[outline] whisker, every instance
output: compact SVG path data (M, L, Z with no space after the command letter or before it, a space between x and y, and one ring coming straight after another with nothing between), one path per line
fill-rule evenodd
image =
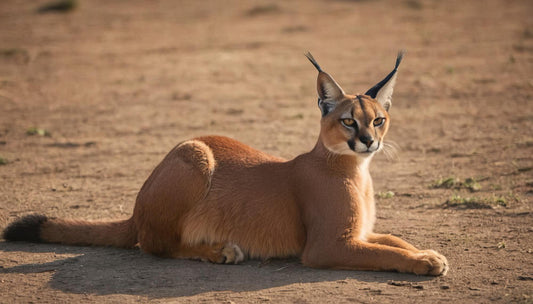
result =
M396 142L392 141L384 141L382 150L388 160L397 160L399 159L398 154L399 146Z

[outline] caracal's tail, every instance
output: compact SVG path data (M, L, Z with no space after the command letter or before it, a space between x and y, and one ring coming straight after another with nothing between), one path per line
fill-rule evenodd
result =
M133 248L137 243L137 233L133 218L117 221L92 221L70 220L49 218L43 215L27 215L10 224L4 231L3 236L6 241L22 241L42 243L57 243L69 245L90 246L108 246L124 248Z

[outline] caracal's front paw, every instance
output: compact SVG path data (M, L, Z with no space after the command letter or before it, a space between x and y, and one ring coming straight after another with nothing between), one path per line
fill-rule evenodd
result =
M219 263L223 264L237 264L243 261L244 261L244 255L240 247L235 244L230 243L226 243L222 249L221 251L222 259Z
M447 259L442 255L433 250L422 250L415 254L417 262L414 267L413 272L418 275L422 275L443 276L447 273L449 268Z

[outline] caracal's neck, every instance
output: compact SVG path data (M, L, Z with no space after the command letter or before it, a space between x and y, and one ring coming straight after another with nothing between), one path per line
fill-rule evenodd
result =
M332 153L329 149L324 146L323 142L319 139L313 149L309 154L316 158L320 159L321 163L323 161L331 172L350 178L364 178L369 177L369 165L373 156L371 155L364 157L360 157L356 155L344 155Z

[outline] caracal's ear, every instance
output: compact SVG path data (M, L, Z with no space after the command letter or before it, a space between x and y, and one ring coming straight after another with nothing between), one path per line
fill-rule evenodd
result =
M393 89L396 81L398 68L401 62L404 55L404 51L400 51L398 54L394 70L390 73L381 81L364 94L376 99L388 112L390 108L392 100Z
M330 75L322 70L310 52L307 52L305 55L315 67L319 72L317 79L317 90L319 97L318 101L318 105L322 112L322 116L326 115L333 110L344 95L344 91Z

